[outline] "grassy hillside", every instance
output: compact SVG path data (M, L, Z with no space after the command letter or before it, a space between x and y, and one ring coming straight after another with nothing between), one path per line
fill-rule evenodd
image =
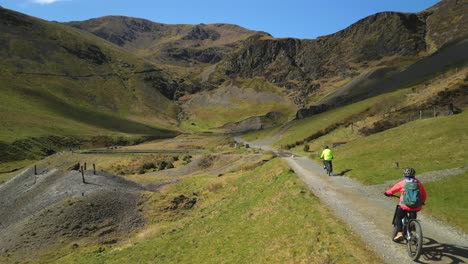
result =
M352 169L346 175L368 184L382 183L390 179L397 179L401 177L401 171L393 169L395 160L399 162L401 167L414 167L418 173L457 167L465 165L468 158L468 154L462 146L468 139L466 131L468 119L468 112L457 115L416 121L367 137L358 139L348 144L335 148L336 160L335 164L337 171Z
M368 116L372 113L380 112L393 102L397 102L400 98L404 97L405 91L394 92L396 93L387 94L382 96L369 99L353 104L331 110L305 119L293 121L292 125L288 128L274 144L277 147L286 147L289 145L302 145L306 139L316 134L317 137L322 136L319 133L323 135L327 134L340 126L348 125L353 122L356 122ZM257 137L262 137L258 133Z
M237 79L233 81L228 81L216 90L202 92L185 98L180 98L185 102L183 107L184 117L181 127L190 131L213 131L220 130L222 126L230 122L238 122L251 117L265 115L270 112L277 112L283 114L286 118L291 118L296 111L296 107L282 91L279 87L273 85L260 78L253 79Z
M0 143L9 147L2 147L2 161L41 157L41 150L29 155L27 146L23 146L25 141L31 141L40 148L52 147L57 149L57 144L44 144L43 139L52 136L71 138L86 138L104 135L110 137L120 136L131 137L166 137L174 134L169 130L175 130L177 107L169 98L173 90L170 76L160 71L156 66L140 60L121 49L91 34L61 24L40 20L2 8L0 8L0 43L0 102Z
M66 245L36 259L32 263L120 263L124 262L195 263L329 263L377 263L381 261L372 253L365 249L356 237L331 215L307 189L305 185L278 159L274 159L262 165L246 164L238 170L220 177L187 177L180 183L166 187L159 193L147 193L144 198L146 202L141 207L145 215L146 226L128 239L113 245L88 245L84 242L78 242L78 246ZM180 195L196 200L196 206L191 209L181 207L169 210L166 208Z
M451 224L459 227L466 233L468 233L468 208L465 206L468 199L466 195L468 192L468 171L465 171L465 173L439 181L427 183L424 185L426 190L430 195L427 205L424 210L438 217L438 218Z

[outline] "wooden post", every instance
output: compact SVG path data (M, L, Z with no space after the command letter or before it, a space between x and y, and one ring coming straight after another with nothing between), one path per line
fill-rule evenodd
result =
M436 116L436 107L434 107L434 119Z
M84 166L84 170L87 170L87 165L85 161Z
M420 110L420 119L422 119L422 110Z
M37 167L38 166L34 165L34 175L37 175Z
M84 170L83 166L81 166L82 178L82 182L85 183L86 183L84 176Z
M93 175L96 175L96 166L93 162Z

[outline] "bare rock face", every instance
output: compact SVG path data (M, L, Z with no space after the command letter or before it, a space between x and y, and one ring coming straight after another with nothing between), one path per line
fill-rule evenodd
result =
M360 67L365 68L369 62L376 61L386 57L420 57L424 54L430 54L448 44L464 39L468 36L468 15L466 1L446 0L425 11L416 14L392 12L383 12L364 18L347 28L334 34L317 38L316 40L277 39L261 37L253 37L246 41L244 47L238 52L226 63L227 67L226 73L231 76L238 76L247 77L262 76L273 83L283 86L294 84L292 88L304 89L311 80L333 77L348 78L357 76Z
M230 133L238 133L258 130L267 128L275 126L282 124L286 118L283 114L276 112L270 112L263 116L256 116L248 118L239 122L233 123L229 123L223 126L226 131Z
M204 40L209 39L214 41L220 38L220 34L216 31L214 30L206 29L200 26L195 26L189 33L182 38L184 40Z
M296 119L302 119L318 114L325 112L329 107L325 104L320 104L322 105L315 106L311 106L308 108L299 109L296 114Z
M423 13L427 13L427 34L426 39L427 37L431 49L438 49L449 43L465 39L468 35L468 6L467 1L461 0L442 0L433 7Z
M391 12L384 12L365 18L344 30L332 35L321 37L315 40L283 39L271 39L263 38L251 39L240 52L236 54L228 64L230 68L229 74L237 74L245 77L264 76L273 83L284 83L290 80L296 80L303 81L307 78L317 78L340 75L344 77L355 74L349 64L377 60L387 56L407 56L416 55L426 50L425 35L425 17L414 14L406 14Z

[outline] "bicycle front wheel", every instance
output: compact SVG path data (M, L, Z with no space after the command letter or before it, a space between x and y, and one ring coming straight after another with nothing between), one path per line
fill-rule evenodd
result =
M420 223L417 221L410 221L408 227L409 239L408 237L407 244L407 251L409 256L415 261L418 259L421 254L422 249L423 239L422 229Z

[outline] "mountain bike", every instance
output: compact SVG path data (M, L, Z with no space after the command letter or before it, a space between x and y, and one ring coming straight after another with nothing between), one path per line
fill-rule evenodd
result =
M326 172L327 175L330 176L332 174L331 163L330 161L323 160L324 168Z
M421 255L423 240L422 228L420 222L416 220L417 216L417 212L412 212L406 211L404 218L402 219L404 239L406 240L407 248L407 252L413 261L416 261L419 257ZM396 215L398 208L397 204L392 222L392 224L394 227L392 234L392 238L396 236L397 232L396 223L395 224L396 219Z

